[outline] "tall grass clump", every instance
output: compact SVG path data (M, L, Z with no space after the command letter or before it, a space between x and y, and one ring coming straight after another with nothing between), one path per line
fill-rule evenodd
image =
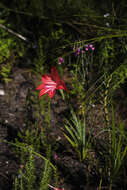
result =
M109 164L110 169L110 181L112 182L117 179L117 178L120 174L122 168L124 164L125 159L127 155L127 151L126 138L126 134L123 123L121 122L117 124L115 122L114 111L112 108L112 123L111 127L109 131L109 136L111 139L111 144L109 146L109 163L112 165L110 166Z
M124 124L120 121L119 123L116 123L114 110L112 107L112 121L104 130L103 129L99 135L103 132L106 136L106 140L101 149L102 150L98 152L98 155L100 155L97 160L97 167L99 171L100 175L100 189L104 187L105 186L111 190L115 187L121 175L124 175L124 171L123 168L126 161L127 152L126 137L126 133L124 128ZM107 179L107 184L106 184L105 183ZM102 162L103 159L103 164Z
M89 151L90 145L90 140L91 139L87 138L86 131L86 127L85 118L82 119L82 120L77 116L73 110L71 110L71 118L70 120L66 120L65 128L63 134L64 132L64 135L68 141L72 146L77 153L78 153L79 159L81 161L82 161L86 158Z

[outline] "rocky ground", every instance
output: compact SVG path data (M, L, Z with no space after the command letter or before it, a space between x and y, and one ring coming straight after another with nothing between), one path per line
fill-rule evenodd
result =
M30 97L32 92L34 92L36 87L35 83L38 77L24 69L17 68L13 68L12 73L10 77L11 81L7 84L0 82L0 139L2 140L6 139L6 140L10 141L14 140L17 136L18 131L23 132L26 126L26 115L31 121L35 121L37 119L34 115L34 105L32 105L26 110L26 101L29 95ZM57 162L58 167L61 172L61 175L66 176L66 180L67 188L71 190L78 189L76 188L83 190L84 188L89 190L93 188L93 185L87 187L87 162L83 164L78 161L76 155L72 151L70 146L66 145L66 142L62 135L61 129L63 125L64 116L68 114L68 106L66 102L62 100L59 94L56 94L51 103L51 127L52 125L51 136L54 138L61 138L61 142L62 150L58 150L57 154L59 159L53 161ZM11 190L13 180L20 166L20 164L18 160L12 152L9 145L3 142L0 142L0 190ZM87 116L87 122L90 131L93 131L93 135L96 135L99 131L100 127L103 127L104 123L104 117L103 110L100 104L91 108ZM117 115L121 115L126 124L127 109L126 108L127 103L126 99L126 95L123 93L117 93L118 106L116 106L118 113ZM93 169L90 171L91 175L91 181L94 182L94 187L98 182L97 173ZM63 152L64 148L66 150L68 147L68 150ZM96 180L93 179L96 178Z

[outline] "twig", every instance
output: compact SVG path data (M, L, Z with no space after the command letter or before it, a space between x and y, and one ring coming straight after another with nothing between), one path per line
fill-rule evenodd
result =
M8 28L2 24L0 24L0 28L2 28L6 30L8 32L12 34L25 41L28 41L27 38L16 32L15 32L12 30Z

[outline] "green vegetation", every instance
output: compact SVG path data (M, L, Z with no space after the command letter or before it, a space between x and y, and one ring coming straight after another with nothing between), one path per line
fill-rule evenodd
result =
M80 161L83 161L86 157L87 153L88 155L89 147L89 139L86 139L86 132L85 119L85 117L83 121L81 121L77 118L76 114L72 111L71 110L72 114L71 124L68 120L67 123L65 126L65 127L66 131L64 133L64 134L66 138L75 150L76 151L78 152L79 157ZM66 134L66 132L67 130L68 134Z
M98 5L98 1L90 0L59 0L61 1L51 0L44 1L38 0L22 0L18 1L14 0L6 3L2 0L0 4L0 82L9 84L12 70L15 66L21 68L29 68L31 73L36 77L35 86L40 84L42 75L49 73L53 65L56 67L60 76L67 85L68 91L64 93L64 98L60 100L67 104L67 109L60 115L56 107L59 102L60 93L57 88L56 95L56 99L54 101L45 95L39 98L35 88L26 99L26 112L32 104L34 108L33 121L29 119L26 114L26 127L22 133L18 132L17 138L10 142L5 141L12 146L14 155L19 158L21 168L16 172L13 184L13 190L47 190L51 188L51 185L58 187L63 183L67 184L70 176L66 176L67 172L61 172L63 161L58 162L60 159L57 153L62 157L67 153L73 157L77 162L86 166L87 184L91 184L91 172L94 168L98 181L94 182L97 190L105 189L114 190L118 184L118 189L127 189L123 183L122 178L126 178L127 165L125 164L127 159L127 138L126 125L121 117L115 119L115 110L117 102L116 98L116 94L119 90L124 91L126 97L126 90L127 72L127 13L125 9L126 5L126 0L116 3L113 1L104 1ZM102 124L95 122L93 128L92 123L92 118L87 117L94 108L93 117L98 105L102 108L100 112L103 112ZM61 120L52 125L57 116L62 117ZM57 60L61 57L64 58L64 62L60 65ZM41 161L39 173L37 167L37 160ZM57 129L55 134L52 129L60 125L58 132ZM55 119L53 110L56 110L57 115ZM66 75L70 75L70 79L66 79ZM126 104L127 100L125 97ZM51 75L46 76L51 77Z

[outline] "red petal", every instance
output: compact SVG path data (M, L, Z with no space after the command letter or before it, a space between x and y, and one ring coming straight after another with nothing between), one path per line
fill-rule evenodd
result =
M42 80L44 84L55 85L56 85L56 82L52 80L52 78L46 75L44 75L43 77L42 75Z
M52 79L56 81L58 84L60 82L60 78L57 71L55 67L53 66L51 69L51 75Z
M54 89L53 91L49 91L48 94L51 99L55 94L56 90Z
M57 89L62 89L67 91L67 89L64 82L62 80L58 86L57 84Z
M61 89L66 90L64 86L62 85L58 85L57 89Z
M41 96L49 92L51 90L49 89L42 89L40 92L40 96Z
M48 81L51 81L52 80L51 76L47 74L48 75L43 75L42 78L42 82L45 83Z
M44 88L44 84L41 84L35 89L40 90Z

